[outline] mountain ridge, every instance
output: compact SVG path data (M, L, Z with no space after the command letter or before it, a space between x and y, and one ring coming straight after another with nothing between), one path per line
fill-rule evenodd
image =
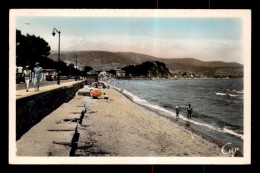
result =
M73 56L77 55L77 58L79 66L90 66L97 70L102 70L100 69L109 70L114 69L118 67L124 67L128 65L140 64L146 61L159 61L165 63L167 67L170 71L188 71L196 73L204 73L210 75L216 74L216 71L221 71L221 69L225 69L225 71L237 71L241 71L244 65L234 62L212 61L203 61L193 58L160 58L153 56L140 53L130 52L121 52L99 51L68 51L61 53L61 59L67 63L74 63L76 59L73 59ZM48 58L50 58L57 61L57 53L52 51Z

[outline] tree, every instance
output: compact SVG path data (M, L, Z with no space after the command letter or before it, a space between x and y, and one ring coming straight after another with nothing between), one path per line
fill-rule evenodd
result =
M54 63L49 60L46 60L49 54L50 54L50 49L51 51L49 44L42 38L34 36L36 35L31 35L27 34L26 36L21 34L21 31L17 30L16 31L16 65L19 66L23 66L28 65L32 68L35 64L36 62L40 62L42 65L42 66L46 64L46 61L48 61L50 66L54 65Z
M126 75L139 76L159 77L168 77L168 76L170 73L168 69L164 63L157 61L146 61L141 64L135 65L130 65L123 68L123 69L126 73Z
M81 76L85 75L84 72L75 69L73 64L69 66L67 66L65 62L61 61L57 62L47 57L50 55L50 51L51 49L48 43L42 38L27 34L26 36L21 34L21 31L17 30L16 31L16 65L25 67L23 66L29 65L31 70L32 70L35 65L36 61L40 63L42 68L45 69L58 69L61 71L61 75L69 75L73 74L75 75L76 73Z
M107 72L114 75L116 75L116 71L112 69Z
M75 64L71 63L69 65L69 73L70 71L69 75L72 76L74 73L74 65Z
M85 66L84 68L84 72L85 74L91 70L93 70L93 68L89 66Z

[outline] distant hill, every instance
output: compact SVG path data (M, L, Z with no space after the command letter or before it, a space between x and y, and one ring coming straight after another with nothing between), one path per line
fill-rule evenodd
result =
M78 59L78 62L85 65L91 66L96 70L105 69L103 70L108 70L113 69L119 67L123 67L127 65L135 64L139 64L146 61L155 60L153 61L158 60L158 58L147 55L129 52L117 52L97 51L75 51L71 52L65 52L61 53L61 60L62 60L66 62L75 62L75 58L74 60L72 56L77 55ZM57 53L52 53L49 57L54 60L56 61L57 59Z
M102 69L107 70L114 69L118 67L124 67L128 65L139 64L146 61L159 61L165 63L167 68L171 71L175 72L178 71L187 71L196 73L200 73L210 75L214 75L217 71L219 75L223 71L220 69L224 69L225 74L228 75L229 71L232 71L232 74L236 74L235 75L243 73L243 65L236 63L228 63L220 61L209 61L211 62L202 61L192 58L174 58L170 59L162 58L158 58L153 56L131 52L119 52L97 51L74 51L70 52L62 52L61 56L61 60L65 61L67 63L73 63L76 61L72 57L77 54L79 66L91 66L96 70L100 70ZM57 60L57 53L52 53L49 57L54 60Z
M225 70L225 77L229 76L229 73L233 75L230 76L235 76L242 77L243 75L243 65L236 63L232 62L230 63L219 61L213 61L205 62L207 61L202 61L192 58L177 58L173 59L159 59L166 64L168 69L169 69L173 72L184 71L186 71L208 75L215 75L215 74L222 77L221 75L223 70L224 72ZM218 72L217 74L215 73Z
M134 77L136 76L151 77L157 78L158 77L163 78L161 77L166 77L166 78L170 76L170 73L165 64L161 62L157 61L147 61L137 65L130 65L123 68L124 72L125 70L126 75L130 75Z

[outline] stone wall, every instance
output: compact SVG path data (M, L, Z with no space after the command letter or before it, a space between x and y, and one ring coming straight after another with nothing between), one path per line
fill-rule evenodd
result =
M17 140L32 127L42 120L42 119L56 109L62 104L69 101L73 98L74 98L76 92L85 85L85 81L82 81L82 82L68 86L66 86L56 89L48 91L34 95L22 98L16 100L16 140Z

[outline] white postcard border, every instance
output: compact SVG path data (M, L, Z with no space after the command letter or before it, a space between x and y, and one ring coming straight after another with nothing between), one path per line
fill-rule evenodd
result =
M12 164L193 164L203 164L201 165L210 164L251 164L251 10L193 10L149 9L72 9L10 9L9 28L9 163ZM244 67L244 157L198 157L22 157L16 156L16 129L15 125L16 119L15 120L16 110L16 99L15 92L16 94L15 73L15 45L15 21L17 16L41 16L58 17L56 16L65 17L109 17L182 17L203 18L207 17L212 18L224 18L235 17L243 19Z

